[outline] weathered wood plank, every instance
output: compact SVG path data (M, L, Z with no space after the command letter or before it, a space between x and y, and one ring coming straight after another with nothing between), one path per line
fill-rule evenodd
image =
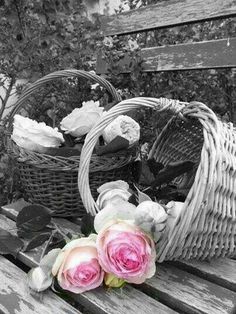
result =
M14 220L16 219L16 217L21 209L26 206L31 204L23 199L20 199L15 202L7 205L2 206L0 210L0 213L2 213L6 216ZM69 232L73 234L77 234L81 233L81 230L79 225L78 224L74 224L69 221L66 219L60 218L56 218L56 217L52 219L53 222L57 224L58 221L60 221L60 224L65 232Z
M101 31L105 36L123 34L146 30L150 29L176 25L193 22L211 19L220 17L224 17L236 15L236 2L233 0L172 0L168 1L163 1L155 5L152 5L122 13L115 15L101 17Z
M160 47L144 48L141 51L141 56L144 61L143 64L143 72L151 72L181 70L200 69L225 68L236 67L236 38L232 38L228 40L224 39L184 44L173 45ZM96 72L100 74L108 72L108 66L102 56L98 54ZM129 67L130 59L128 56L120 61L121 72L125 73L130 72Z
M232 314L236 308L236 293L227 289L179 269L170 265L165 265L163 264L158 266L156 276L150 279L144 284L142 286L142 291L156 298L162 302L174 308L182 313L197 314L201 313L210 314Z
M162 304L141 292L127 285L122 291L110 290L112 291L105 291L103 288L94 290L80 295L70 294L67 295L77 303L82 305L97 314L118 314L116 313L125 314L135 314L139 313L152 314L158 310L158 313L163 314L175 314L175 311ZM19 252L18 256L17 258L26 265L30 267L36 266L39 262L42 251L42 246L29 252ZM13 234L16 234L15 222L0 214L0 228L7 230Z
M206 261L193 261L195 260L176 262L172 263L182 269L190 272L200 277L215 283L224 287L232 290L236 292L236 260L229 259L225 258L214 259L216 260Z
M0 313L7 314L33 314L50 314L54 313L67 314L80 314L81 312L73 307L62 299L50 291L47 291L47 293L42 293L38 294L34 293L30 293L27 283L26 274L16 266L10 262L2 256L0 256L0 280L1 284L0 287Z
M99 288L93 291L87 292L83 294L73 296L74 300L89 309L93 312L97 314L133 314L152 314L156 313L161 314L173 314L178 312L173 310L138 290L128 285L121 289L123 290L118 290L114 289L109 291L105 291L104 288Z

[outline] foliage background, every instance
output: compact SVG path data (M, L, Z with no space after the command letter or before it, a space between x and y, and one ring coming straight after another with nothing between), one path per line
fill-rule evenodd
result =
M120 36L114 39L112 46L105 44L99 32L99 20L90 21L87 17L85 8L81 0L0 0L0 73L5 74L0 79L0 84L5 90L5 94L0 99L0 139L4 137L7 121L7 116L3 118L3 114L7 106L7 101L12 93L21 93L23 86L16 86L16 90L12 89L18 79L23 78L28 82L32 82L48 73L65 68L75 68L94 71L97 52L102 49L110 65L111 71L106 77L119 90L124 98L143 95L148 96L173 98L185 101L199 100L205 103L224 119L236 122L235 69L225 69L193 71L183 71L152 73L142 73L142 61L140 57L139 49L133 49L127 44L130 40L138 43L139 47L157 46L171 44L183 43L232 37L236 35L236 18L231 18L195 23L190 26L179 26L166 29L154 30L127 36ZM23 113L39 121L44 121L51 125L56 125L59 118L81 104L83 100L98 99L102 97L103 93L101 89L91 90L91 82L74 80L70 81L64 80L45 87L32 97L31 102L27 103ZM0 205L10 201L22 195L14 167L14 162L10 161L3 144L0 140ZM141 122L143 132L142 141L148 140L152 142L156 135L157 130L161 129L168 118L155 115L148 111L141 111L134 116ZM132 57L131 74L121 74L118 62L127 51ZM132 9L138 7L157 3L160 0L123 0L119 10L123 10L124 4Z

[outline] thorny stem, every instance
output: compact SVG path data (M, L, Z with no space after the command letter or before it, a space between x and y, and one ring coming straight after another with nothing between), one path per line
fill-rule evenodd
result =
M45 245L45 246L40 257L40 262L44 256L47 249L54 235L56 234L57 230L53 230L51 233L51 234Z
M66 242L71 240L65 232L61 230L61 228L54 222L52 222L52 223L56 230L54 231L56 231L63 236L66 241Z

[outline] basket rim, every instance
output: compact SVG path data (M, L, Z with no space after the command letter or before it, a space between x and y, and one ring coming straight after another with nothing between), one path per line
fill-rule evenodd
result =
M50 73L35 81L25 89L23 91L22 95L18 98L12 111L10 111L7 129L5 133L5 145L9 153L13 154L19 162L25 162L39 168L50 168L50 170L60 171L61 170L68 171L72 170L77 171L79 167L80 159L80 155L64 157L66 156L57 155L53 156L48 154L30 151L16 145L10 138L14 115L18 113L19 109L23 106L28 97L44 85L57 79L61 79L70 77L85 78L94 81L98 83L107 90L116 102L121 101L121 97L111 83L104 78L89 71L74 69L64 69L66 70L61 70ZM119 168L126 165L132 161L136 155L132 149L127 149L126 151L122 151L117 153L111 157L111 155L98 156L93 153L91 172L111 170L115 168Z
M78 171L81 157L80 155L72 156L64 157L66 156L52 155L31 151L21 147L19 147L8 135L7 140L7 151L16 158L17 161L32 165L36 168L43 168L52 170L57 171ZM120 168L130 163L136 158L137 154L137 146L133 146L128 149L118 152L115 154L110 154L99 156L94 153L91 158L91 167L90 172L104 171L108 171L116 168Z

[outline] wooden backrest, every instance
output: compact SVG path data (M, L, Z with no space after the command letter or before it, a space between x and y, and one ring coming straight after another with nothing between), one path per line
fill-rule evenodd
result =
M155 5L151 5L115 15L100 17L102 34L106 36L123 35L138 32L175 26L185 24L189 24L195 22L236 16L236 0L170 0L168 1L163 1ZM146 48L141 49L141 56L144 61L143 70L147 72L198 69L229 68L236 67L236 37L207 41ZM96 73L107 73L107 65L100 54L97 60L97 66ZM127 57L122 60L124 72L128 72L126 66L129 62L129 58Z

